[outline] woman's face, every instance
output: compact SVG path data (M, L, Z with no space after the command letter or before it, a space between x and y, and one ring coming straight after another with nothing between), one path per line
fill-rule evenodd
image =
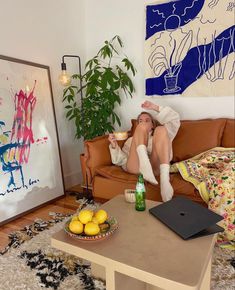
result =
M141 114L138 120L138 123L145 123L149 129L149 133L153 128L153 124L152 119L148 114L143 114L145 113Z

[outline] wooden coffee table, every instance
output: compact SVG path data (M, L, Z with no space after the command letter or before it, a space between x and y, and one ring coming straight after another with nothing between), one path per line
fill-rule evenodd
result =
M97 241L81 241L69 236L62 230L52 236L51 242L52 246L63 251L87 260L92 262L92 267L95 273L106 279L106 290L145 289L167 289L171 290L182 289L198 289L205 290L210 289L211 259L215 241L216 235L208 236L186 241L183 240L150 214L149 215L148 209L158 204L157 202L146 200L146 211L142 212L137 212L132 204L126 202L123 195L119 195L102 205L109 215L113 216L118 220L119 226L118 230L112 235L103 240Z

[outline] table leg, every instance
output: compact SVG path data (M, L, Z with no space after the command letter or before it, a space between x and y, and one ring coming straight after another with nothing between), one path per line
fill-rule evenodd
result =
M136 279L127 276L118 272L114 271L114 269L110 265L106 268L97 264L93 263L91 263L91 271L93 276L106 280L106 289L109 290L120 290L118 289L127 290L131 289L140 290L164 290L161 288L148 284ZM212 263L211 258L210 260L207 267L200 287L200 290L210 290L211 270L211 265ZM175 287L175 290L180 288Z
M115 273L114 269L110 268L112 267L107 267L109 268L106 268L106 289L109 290L115 290Z
M121 273L117 272L115 272L115 284L116 290L128 290L132 289L137 290L144 290L148 289L146 287L147 284L144 282L137 279L133 278Z
M132 289L139 290L146 290L150 288L147 288L147 284L139 280L125 275L121 273L115 271L114 275L115 283L115 289L120 290L128 290ZM105 267L102 266L94 263L92 261L91 266L91 272L93 277L99 278L103 280L107 279L107 275L110 275L106 272L108 271L107 269L105 274ZM107 290L109 290L108 286L106 286ZM157 288L153 290L160 289L158 288Z
M105 267L92 262L91 265L91 273L93 277L101 279L105 281L106 277L105 272Z
M211 273L212 259L212 257L209 262L203 278L200 288L200 290L210 290Z

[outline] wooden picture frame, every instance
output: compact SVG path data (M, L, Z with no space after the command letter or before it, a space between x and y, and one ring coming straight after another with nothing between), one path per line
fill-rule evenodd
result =
M0 225L50 201L64 195L64 186L58 138L50 75L50 71L48 66L0 55Z

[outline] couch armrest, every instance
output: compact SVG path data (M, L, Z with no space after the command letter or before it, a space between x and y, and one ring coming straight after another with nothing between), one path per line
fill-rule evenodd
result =
M88 185L92 183L93 176L94 178L96 168L100 166L111 165L112 163L109 148L109 144L108 137L106 134L105 136L97 137L91 140L88 140L84 142L84 150L85 158L86 170L88 182Z

